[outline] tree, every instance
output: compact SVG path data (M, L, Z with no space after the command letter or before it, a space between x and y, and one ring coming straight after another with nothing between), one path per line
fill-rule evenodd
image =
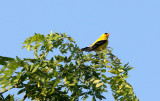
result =
M67 101L86 100L90 96L92 96L92 101L96 101L96 99L106 99L106 97L102 95L105 92L107 92L107 84L109 84L112 90L114 99L118 101L138 101L138 99L134 93L132 86L125 80L128 76L128 71L134 67L130 67L128 63L123 65L120 61L116 56L112 54L112 49L109 48L100 52L94 53L96 52L86 53L82 52L77 45L75 41L64 33L52 33L46 35L36 34L32 36L26 39L23 44L24 44L23 48L25 48L29 51L33 51L35 58L27 58L21 59L17 56L14 60L13 58L1 57L2 63L0 62L3 66L0 71L0 82L1 88L0 99L4 100L3 94L11 89L17 88L19 89L18 94L25 92L25 94L22 100L24 100L27 98L31 98L32 100L49 101ZM52 58L47 57L50 53L54 54ZM9 98L13 99L13 95L8 95L8 99ZM105 75L109 74L110 76Z

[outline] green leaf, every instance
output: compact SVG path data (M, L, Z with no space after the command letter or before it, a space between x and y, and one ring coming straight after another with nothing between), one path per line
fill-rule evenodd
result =
M93 83L97 83L101 81L102 80L97 80L93 81Z
M21 60L17 55L16 58L18 61L22 61Z
M102 69L101 72L104 73L106 72L106 69Z
M58 41L60 37L59 35L55 34L54 35L53 39L56 41Z
M131 89L133 88L129 85L126 85L125 87L130 89L131 87Z
M71 84L67 84L70 86L75 86L75 84L73 83Z
M1 88L1 92L5 92L6 90L6 88Z
M7 63L7 61L14 61L16 59L9 57L0 56L0 65L6 65Z
M26 91L26 89L24 88L20 90L20 92L19 90L17 94L19 95L20 94Z
M122 73L124 70L120 69L118 69L118 72Z
M93 78L89 81L91 82L96 79Z
M28 45L27 48L28 51L30 51L30 45Z
M103 73L101 76L106 79L107 79L107 78Z
M0 75L0 78L4 78L6 76L4 75Z
M113 74L116 74L118 72L114 69L107 71L110 72Z
M38 69L40 65L39 64L35 64L37 65L34 65L34 67L32 71L33 74L37 69Z
M99 87L105 84L103 83L99 83L95 85L97 86L95 87Z
M14 101L14 95L10 95L10 93L5 99L5 101Z

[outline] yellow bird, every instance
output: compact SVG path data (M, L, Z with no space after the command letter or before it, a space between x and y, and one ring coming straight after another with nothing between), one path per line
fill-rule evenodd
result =
M109 33L105 33L101 35L100 38L97 39L94 43L87 47L80 49L83 51L89 52L92 51L101 51L105 49L107 47L108 43L108 38L110 34Z

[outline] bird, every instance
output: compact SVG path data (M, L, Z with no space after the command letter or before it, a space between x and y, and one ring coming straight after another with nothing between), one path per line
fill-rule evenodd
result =
M108 43L108 38L110 34L109 33L105 33L103 34L92 44L88 46L81 49L83 51L89 52L92 51L97 51L95 52L99 51L102 51L103 50L107 47Z

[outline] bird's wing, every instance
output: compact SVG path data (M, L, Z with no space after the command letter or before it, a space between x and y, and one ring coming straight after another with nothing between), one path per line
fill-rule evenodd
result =
M87 47L80 49L83 51L90 52L91 51L91 47Z
M102 45L108 41L106 40L99 40L101 41L97 41L94 45L93 43L91 51Z

